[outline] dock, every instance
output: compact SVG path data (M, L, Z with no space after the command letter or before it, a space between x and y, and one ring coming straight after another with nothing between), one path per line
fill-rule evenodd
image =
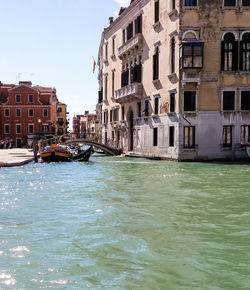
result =
M32 149L16 148L12 148L14 149L0 149L0 167L6 167L21 166L26 164L34 160L34 154Z

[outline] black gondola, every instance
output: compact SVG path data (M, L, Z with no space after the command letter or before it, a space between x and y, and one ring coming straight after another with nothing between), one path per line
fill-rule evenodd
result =
M80 162L88 161L91 155L94 151L92 146L91 146L86 150L78 150L78 152L74 155L73 156L73 160Z

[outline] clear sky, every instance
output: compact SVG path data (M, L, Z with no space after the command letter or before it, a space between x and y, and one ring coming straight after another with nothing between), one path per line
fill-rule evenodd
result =
M32 80L33 85L56 87L59 100L66 103L71 117L75 114L82 114L86 109L94 113L98 93L97 70L93 75L93 57L97 59L98 50L102 32L104 28L108 26L108 17L112 16L116 16L121 5L127 5L129 0L0 0L1 13L0 20L0 80L4 83L18 83L18 73L21 80Z

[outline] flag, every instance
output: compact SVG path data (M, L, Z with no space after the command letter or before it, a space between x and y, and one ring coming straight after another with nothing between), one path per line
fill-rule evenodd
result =
M94 59L93 68L93 74L95 72L96 62L94 58L93 61Z

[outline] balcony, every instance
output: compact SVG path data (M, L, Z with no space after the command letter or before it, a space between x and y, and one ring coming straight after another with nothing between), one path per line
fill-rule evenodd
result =
M120 47L118 49L118 57L121 59L125 58L127 55L131 54L134 50L139 49L141 48L142 44L142 34L140 33L138 33L128 41Z
M201 81L200 74L199 72L185 72L185 70L182 74L182 86L183 86L188 83L195 83L199 86Z
M143 90L143 87L141 83L134 83L129 85L128 85L116 91L115 92L115 102L119 103L128 102L141 99Z

